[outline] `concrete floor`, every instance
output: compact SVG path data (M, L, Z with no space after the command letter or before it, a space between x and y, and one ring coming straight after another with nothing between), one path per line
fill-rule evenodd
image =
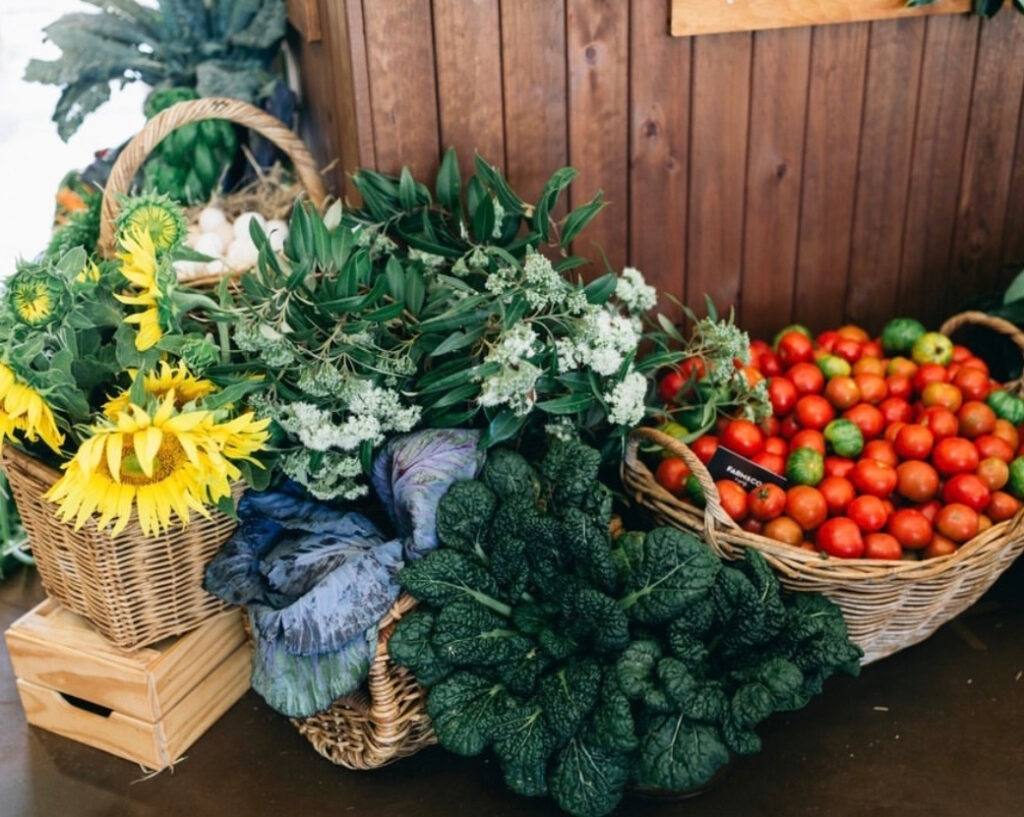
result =
M773 719L761 730L766 742L762 754L739 761L720 785L694 800L670 803L627 798L617 813L640 817L886 817L1020 817L1024 812L1024 563L1020 563L976 608L923 643L865 669L859 679L836 678L807 709ZM480 758L457 758L435 748L380 771L355 773L333 766L318 756L291 725L250 692L194 746L175 769L147 780L135 765L26 725L20 706L6 653L0 659L0 817L191 817L369 815L508 817L559 814L548 802L515 797L504 790L494 764ZM21 572L0 585L0 629L44 597L33 573Z

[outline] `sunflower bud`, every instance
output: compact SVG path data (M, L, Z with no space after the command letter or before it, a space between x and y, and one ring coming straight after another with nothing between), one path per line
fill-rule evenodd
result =
M169 196L153 193L147 193L142 195L126 198L121 201L122 210L116 222L118 237L138 231L145 231L149 233L157 250L164 251L175 247L184 242L187 234L187 224L182 210Z
M32 327L45 326L60 320L66 314L70 304L70 294L64 281L46 269L35 265L26 265L21 267L9 281L6 294L9 308L18 321Z

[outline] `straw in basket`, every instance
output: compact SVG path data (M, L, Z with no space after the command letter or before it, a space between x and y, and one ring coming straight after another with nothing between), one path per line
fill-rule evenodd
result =
M661 522L701 534L719 555L727 559L741 559L746 548L758 549L776 571L783 586L794 591L821 592L841 608L852 640L863 649L865 665L919 642L975 602L1024 549L1024 509L1008 521L990 527L948 555L920 561L850 560L830 558L742 530L722 509L717 489L705 466L688 447L671 437L652 429L637 429L630 437L623 466L623 480L631 495ZM655 443L682 458L700 483L707 501L703 510L683 502L662 488L638 455L641 442ZM969 323L979 324L1009 336L1024 352L1024 336L1012 323L977 312L967 312L949 319L940 330L947 335ZM1019 381L1006 387L1020 392Z

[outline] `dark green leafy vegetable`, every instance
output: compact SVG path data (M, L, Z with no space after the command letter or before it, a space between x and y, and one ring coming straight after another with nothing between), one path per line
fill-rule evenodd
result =
M626 785L683 791L706 784L733 754L748 754L761 748L755 727L774 712L802 707L834 671L857 672L860 652L849 641L839 610L820 595L784 596L770 568L756 551L736 566L725 566L694 536L669 528L623 534L613 543L608 531L608 490L597 481L598 453L576 441L553 444L536 470L515 452L493 450L478 480L453 484L438 509L439 549L401 572L399 582L421 601L421 611L400 621L390 641L392 658L410 668L429 689L428 707L441 744L460 754L477 754L492 747L510 789L528 796L550 795L562 809L578 817L601 817L615 808Z

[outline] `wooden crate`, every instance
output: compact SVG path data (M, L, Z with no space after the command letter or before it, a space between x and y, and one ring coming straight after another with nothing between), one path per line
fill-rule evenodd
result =
M48 599L11 625L5 638L28 723L157 770L171 765L249 688L250 653L239 613L233 610L216 616L186 635L129 653L112 646L85 620Z

